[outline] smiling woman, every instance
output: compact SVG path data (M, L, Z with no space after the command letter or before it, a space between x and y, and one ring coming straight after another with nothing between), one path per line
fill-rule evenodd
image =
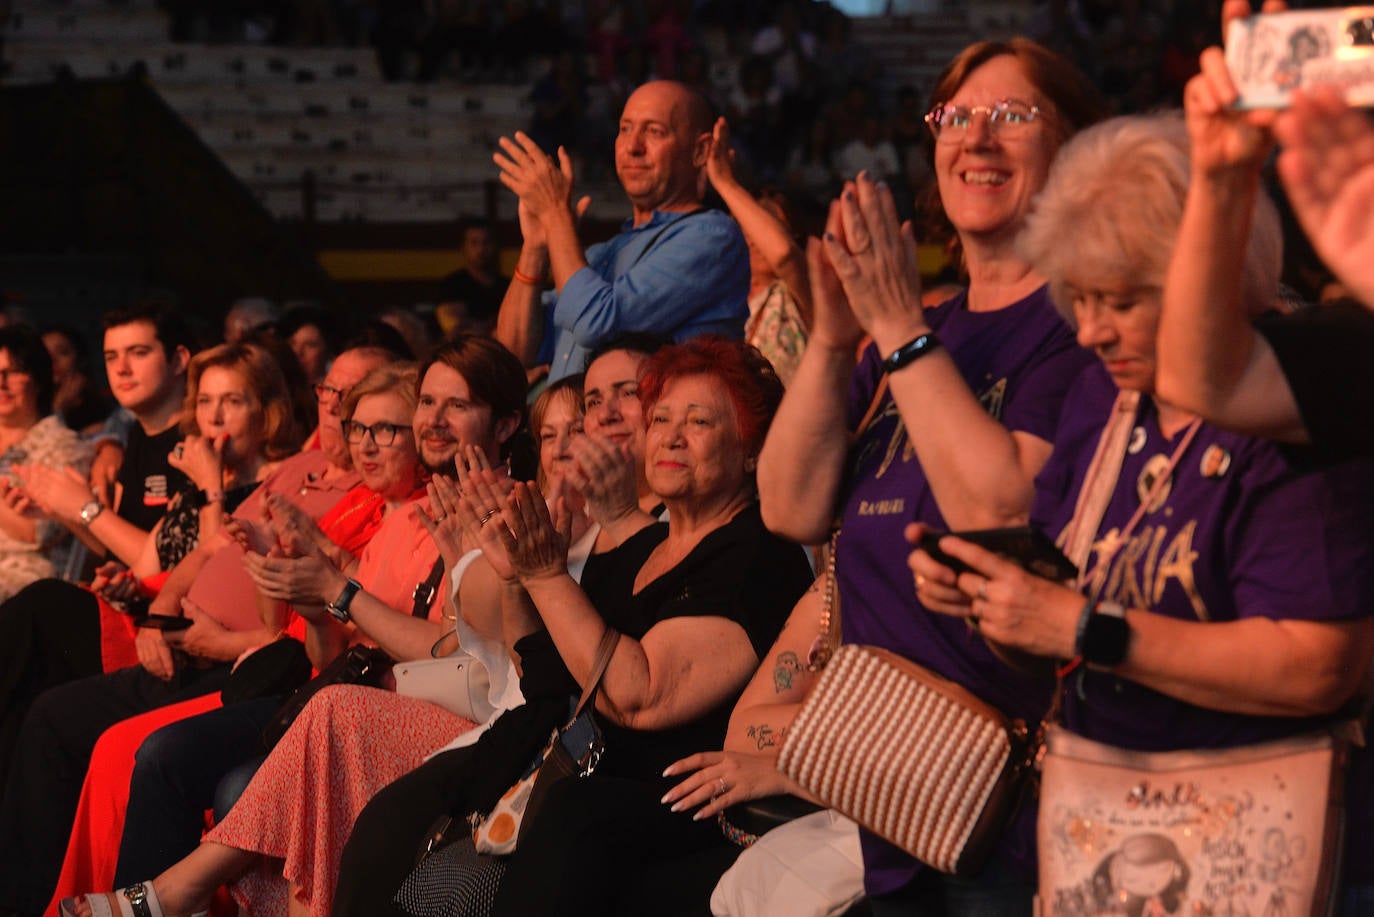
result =
M17 481L16 470L20 465L43 465L57 468L74 467L84 476L90 465L91 449L52 412L54 388L50 356L40 337L27 326L0 327L0 477L0 493L9 495L0 505L0 602L28 584L63 571L73 541L69 532L58 523L28 511L27 502L8 487Z
M968 289L932 308L923 308L915 239L898 222L891 192L862 173L831 207L825 239L808 252L816 318L811 337L760 457L758 478L763 516L770 529L807 543L826 541L838 514L834 559L844 641L882 646L950 679L1010 716L1037 721L1049 705L1048 686L1026 673L1002 671L991 648L970 636L965 625L931 613L917 601L904 566L903 529L914 521L945 530L994 528L1023 523L1032 505L1034 479L1049 455L1065 393L1088 359L1052 305L1039 266L1016 250L1016 241L1064 140L1103 114L1096 90L1069 63L1033 41L1018 39L971 44L948 65L934 88L927 123L935 137L933 161L941 203L958 236ZM874 835L863 835L865 882L875 915L920 911L923 899L957 895L971 908L1004 914L1029 913L1034 869L1029 812L1000 836L990 867L967 882L936 874ZM806 654L815 631L777 649L780 653ZM865 332L872 338L856 366L855 353Z

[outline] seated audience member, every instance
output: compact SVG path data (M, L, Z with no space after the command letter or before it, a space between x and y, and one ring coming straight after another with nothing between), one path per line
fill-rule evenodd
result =
M136 420L124 448L114 505L108 512L86 483L63 468L33 464L22 467L23 492L49 519L62 523L92 548L116 558L98 569L91 591L53 577L30 584L0 606L0 787L6 772L17 731L30 702L42 691L67 680L99 673L108 661L114 667L135 662L128 630L120 627L105 648L96 594L118 601L129 596L136 584L127 569L137 561L172 496L188 487L185 476L170 463L170 453L183 436L179 426L186 394L186 373L192 341L184 324L169 310L149 306L107 313L104 346L107 370L115 395Z
M277 305L271 301L260 297L248 297L237 300L226 314L223 323L223 343L235 343L254 334L265 327L270 329L281 317L281 311Z
M531 487L517 483L509 496L489 487L465 496L460 511L474 524L490 563L528 598L504 608L504 637L522 662L521 687L527 704L502 716L472 748L444 752L381 792L365 809L344 852L334 914L395 914L392 898L415 863L413 851L436 815L488 811L567 716L570 700L587 680L596 649L608 626L621 634L597 696L596 715L608 752L591 777L557 783L507 861L493 913L538 914L569 908L579 915L650 911L662 901L618 902L624 881L652 859L682 856L725 843L716 827L678 818L657 802L670 785L662 776L663 768L690 750L719 746L733 703L810 577L804 551L765 532L759 518L752 479L759 447L783 388L764 359L747 345L706 337L666 348L648 360L640 389L648 422L645 443L648 483L670 508L668 525L647 523L615 549L588 561L581 586L565 575L566 539L556 533L547 505ZM504 527L475 522L498 512ZM452 913L456 900L427 902ZM580 890L572 901L565 891L575 883Z
M913 520L950 530L993 528L1022 523L1032 507L1035 476L1048 458L1066 393L1088 360L1049 299L1043 274L1015 248L1033 201L1062 143L1101 114L1095 91L1071 64L1032 41L976 42L956 55L937 82L927 123L935 137L933 154L942 204L960 239L969 275L969 289L932 308L924 308L914 240L900 228L890 193L864 175L850 184L831 208L825 241L811 241L808 261L815 315L811 337L760 458L759 479L762 513L770 530L812 545L832 536L844 641L882 646L953 681L1009 716L1037 722L1050 704L1050 685L1032 673L1002 671L993 653L961 624L922 607L903 568L902 529ZM874 915L910 913L955 898L987 913L1028 914L1034 893L1033 814L1025 812L1000 833L984 870L965 879L940 874L868 831L861 835L866 888ZM873 337L856 366L855 352L865 332Z
M291 899L315 913L327 913L341 848L359 808L376 790L418 765L426 755L472 727L472 721L428 702L370 688L339 685L314 697L223 821L198 848L193 807L182 806L182 838L194 851L142 887L169 913L194 910L221 883L237 880L234 895L254 914L284 909ZM415 584L428 582L435 569L451 571L457 604L464 614L494 621L499 636L501 588L475 552L464 550L456 519L446 517L458 494L446 477L431 482L430 516L415 499L424 493L394 491L386 522L358 561L343 568L304 540L305 555L291 559L249 555L249 567L263 595L276 599L289 598L308 622L307 645L320 666L355 640L376 643L394 659L423 659L447 629L440 615L448 587L434 588L419 617ZM416 373L411 372L408 398L395 391L394 375L364 379L345 408L355 461L366 479L374 466L444 471L462 454L477 468L499 464L506 441L516 433L524 403L524 371L509 353L489 338L467 337L440 349L424 374L415 408ZM126 832L126 840L153 857L121 850L121 875L136 861L149 866L166 855ZM352 574L362 589L346 601L346 614L330 616L322 606L348 588ZM86 912L77 901L67 901L67 913ZM401 414L413 414L413 423L397 429ZM302 786L302 775L317 774L318 782ZM184 754L194 767L193 748Z
M625 104L615 145L616 172L632 206L632 220L610 241L584 248L577 235L577 219L589 200L572 203L572 163L566 150L551 159L525 133L502 139L494 160L501 170L501 181L518 196L522 244L513 279L501 305L495 335L530 368L550 362L550 380L578 371L590 350L619 332L638 331L671 336L678 341L710 332L740 338L746 314L747 256L739 228L728 215L702 208L702 175L711 139L712 117L706 101L678 82L656 80L638 88ZM547 279L554 292L540 298Z
M42 465L61 470L72 467L85 477L92 455L91 449L52 412L54 390L50 357L38 334L25 324L0 327L0 477L0 492L7 496L0 503L0 601L6 600L27 585L41 579L65 573L73 542L70 532L54 520L42 517L15 486L25 465Z
M1274 443L1218 428L1168 400L1155 384L1161 293L1197 164L1189 165L1188 129L1176 115L1117 118L1081 133L1060 152L1021 241L1027 257L1049 276L1056 303L1077 325L1078 340L1100 357L1068 395L1052 454L1039 477L1033 519L1055 537L1082 572L1079 589L1049 581L958 538L942 538L940 548L973 568L958 576L919 551L910 559L922 603L968 625L991 645L1048 659L1079 662L1062 684L1062 723L1073 732L1120 748L1149 751L1234 747L1296 735L1318 728L1361 687L1374 645L1374 543L1367 524L1374 506L1374 477L1365 459L1315 472ZM1243 265L1239 302L1267 303L1275 294L1280 265L1279 225L1273 206L1262 197L1247 244L1229 255ZM1370 890L1374 860L1368 755L1357 748L1349 784L1344 882ZM1104 508L1082 509L1080 491L1109 488Z
M42 332L42 341L52 361L54 389L54 411L69 428L84 436L100 432L115 407L109 396L91 376L88 354L84 340L76 330L67 325L56 325Z
M418 361L427 361L439 338L437 326L431 317L422 317L413 308L397 307L385 311L379 316L378 321L393 328L405 341L408 349Z
M276 326L276 336L290 348L305 380L310 386L322 382L339 348L335 334L337 322L326 310L313 306L298 306L289 310Z
M252 346L228 345L197 355L189 385L200 390L188 413L196 444L185 449L179 462L195 479L219 462L235 472L209 493L194 492L180 502L181 513L168 512L158 531L159 549L183 555L148 608L152 613L191 619L191 626L176 632L140 627L135 642L140 665L58 686L38 697L21 727L0 811L0 850L10 867L0 874L0 905L25 913L38 912L47 901L56 878L89 755L98 736L113 723L142 712L220 689L233 663L244 651L274 639L280 629L264 628L256 612L252 584L243 569L242 549L218 537L197 542L196 532L221 524L227 492L232 497L297 441L284 405L286 396L279 369ZM281 462L235 510L241 518L256 519L268 494L284 493L316 517L329 509L357 480L351 473L330 474L330 463L322 451L299 454Z
M792 236L784 209L774 199L756 198L740 185L734 173L729 127L722 117L716 123L706 169L711 185L723 199L742 229L749 250L751 279L748 303L750 315L745 331L745 340L758 348L773 365L785 386L791 382L801 358L812 313L809 281L804 254Z
M644 334L629 333L608 340L589 355L583 386L585 436L573 443L574 466L569 473L569 480L588 500L590 513L603 525L597 548L602 551L612 546L611 524L633 519L638 511L658 518L663 512L663 504L649 486L645 475L644 448L645 423L638 394L639 381L645 360L668 343L666 339ZM617 477L624 474L634 475L635 501L628 500L630 485ZM581 472L582 467L601 469L597 478Z
M1160 330L1159 386L1167 398L1223 427L1292 443L1311 443L1327 455L1374 453L1374 385L1364 381L1374 343L1374 266L1367 229L1374 200L1374 130L1363 113L1348 108L1330 88L1295 94L1290 110L1238 112L1229 107L1239 96L1219 48L1210 48L1201 55L1201 73L1185 87L1185 108L1194 139L1193 180L1165 292ZM1236 278L1241 268L1231 253L1245 245L1263 164L1273 146L1273 135L1284 145L1277 168L1294 210L1318 254L1360 302L1343 301L1287 316L1272 316L1252 325L1252 316L1274 304L1243 302ZM1230 0L1223 7L1223 20L1249 14L1249 4Z
M176 703L125 720L105 731L94 748L55 898L92 888L107 886L113 881L134 753L150 733L160 727L220 707L218 695L208 695ZM145 771L174 781L186 793L197 780L208 781L210 793L219 777L206 776L207 769L229 770L244 758L258 754L263 723L280 707L281 698L271 696L259 700L236 703L218 718L205 715L207 729L193 731L194 753L187 759L171 764L158 760L150 750ZM381 372L390 359L385 351L351 348L342 353L319 388L317 435L330 464L326 473L350 481L352 463L340 423L341 402L367 371ZM320 518L319 527L339 550L358 555L382 522L382 501L374 490L361 483L348 491ZM158 851L186 825L186 808L165 804L155 807L154 816L145 817L135 830L138 842L131 850ZM190 849L199 837L200 813L210 806L203 804L194 809L192 841L162 861L165 866ZM248 746L249 755L233 758L235 740ZM275 498L269 501L279 514L287 511L291 505ZM265 617L275 621L280 610L273 607ZM132 818L137 820L140 807L136 802ZM147 870L134 873L142 877L153 873ZM213 739L216 753L209 752Z

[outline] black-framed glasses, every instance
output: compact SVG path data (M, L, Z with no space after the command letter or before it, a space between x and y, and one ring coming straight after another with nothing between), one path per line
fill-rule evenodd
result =
M362 442L365 434L370 434L376 445L384 447L393 445L399 432L412 432L412 426L381 421L368 426L356 421L349 420L343 423L342 428L346 441L351 444L357 444Z
M1043 114L1037 106L1015 99L1004 99L987 106L963 106L944 103L936 104L923 119L938 142L957 142L962 140L976 117L981 114L987 117L990 130L1003 137L1014 138L1025 134Z
M332 387L322 383L318 383L312 386L318 401L323 402L336 399L341 400L347 394L347 390Z

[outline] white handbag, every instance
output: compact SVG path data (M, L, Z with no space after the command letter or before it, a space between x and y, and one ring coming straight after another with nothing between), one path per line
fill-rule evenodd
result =
M397 663L393 668L397 694L427 701L476 723L485 723L496 711L490 700L490 678L486 665L464 650L460 649L451 655L439 658L413 660Z

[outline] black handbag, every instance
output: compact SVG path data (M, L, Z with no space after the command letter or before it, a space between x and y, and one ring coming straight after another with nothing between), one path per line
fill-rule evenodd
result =
M356 644L338 657L314 678L294 691L263 730L263 746L269 751L275 746L310 700L323 688L337 684L353 684L378 687L393 663L387 654L379 649Z

